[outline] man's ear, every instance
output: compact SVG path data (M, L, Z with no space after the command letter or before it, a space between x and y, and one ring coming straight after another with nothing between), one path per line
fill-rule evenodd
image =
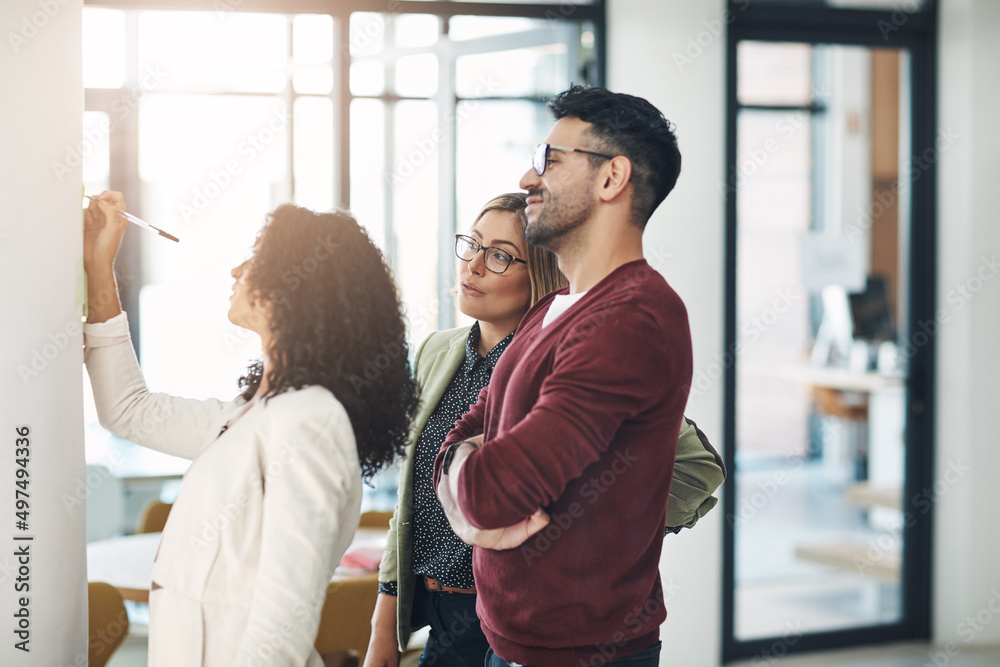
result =
M610 202L620 196L630 183L632 167L631 162L627 157L619 155L610 160L601 171L602 181L599 186L598 196L601 200Z

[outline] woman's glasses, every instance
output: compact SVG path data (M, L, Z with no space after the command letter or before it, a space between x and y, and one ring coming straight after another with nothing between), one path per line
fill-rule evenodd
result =
M523 264L528 264L525 260L515 257L508 252L499 248L482 246L469 236L461 235L456 235L456 243L455 248L456 256L464 261L471 261L480 250L484 250L484 260L486 268L492 272L498 274L504 273L512 262L519 262Z

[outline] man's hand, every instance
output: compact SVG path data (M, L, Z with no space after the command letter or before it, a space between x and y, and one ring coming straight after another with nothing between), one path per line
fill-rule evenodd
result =
M450 465L449 474L441 476L437 489L437 494L449 523L456 534L464 543L494 550L504 550L516 548L545 527L550 521L549 515L540 508L529 517L517 523L502 528L486 530L477 528L468 521L457 504L457 490L458 478L466 460L476 448L467 444L462 444L456 451Z

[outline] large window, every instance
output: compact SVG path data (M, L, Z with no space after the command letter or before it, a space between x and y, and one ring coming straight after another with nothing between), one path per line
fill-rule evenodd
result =
M404 301L412 344L433 330L455 324L453 234L469 226L480 206L494 195L516 190L533 145L543 138L550 122L543 102L572 82L601 83L602 3L476 3L371 2L330 3L331 14L314 14L316 3L275 2L272 14L262 2L245 12L242 3L218 3L203 11L172 11L161 2L135 0L104 7L89 1L84 11L85 142L79 153L88 195L107 188L124 191L130 210L181 239L178 245L130 228L117 264L123 298L148 384L159 390L197 398L235 396L237 377L260 352L255 336L228 323L225 316L231 285L230 269L245 258L266 213L287 200L319 210L348 206L390 258ZM138 476L181 473L186 464L117 441L92 424L88 429L88 461L109 463L117 475ZM392 473L379 486L391 493Z
M469 227L482 204L498 194L517 190L532 146L544 136L551 121L543 101L575 81L595 81L594 23L518 17L403 15L356 12L350 18L350 198L352 209L373 228L391 257L404 296L412 340L418 341L437 328L453 326L457 316L451 294L454 282L453 235Z

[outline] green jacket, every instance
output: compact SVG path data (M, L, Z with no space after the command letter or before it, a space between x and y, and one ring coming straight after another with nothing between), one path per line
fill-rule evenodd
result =
M386 548L379 569L379 581L398 583L397 611L397 638L400 651L404 650L412 632L411 615L414 596L415 577L412 571L412 534L414 455L415 444L427 421L465 358L466 344L470 326L432 333L419 347L414 360L415 376L421 391L420 403L411 427L409 441L403 461L399 486L399 498L389 529ZM685 418L679 436L673 480L671 484L665 524L670 528L691 527L718 502L711 494L726 478L721 458L694 423Z

